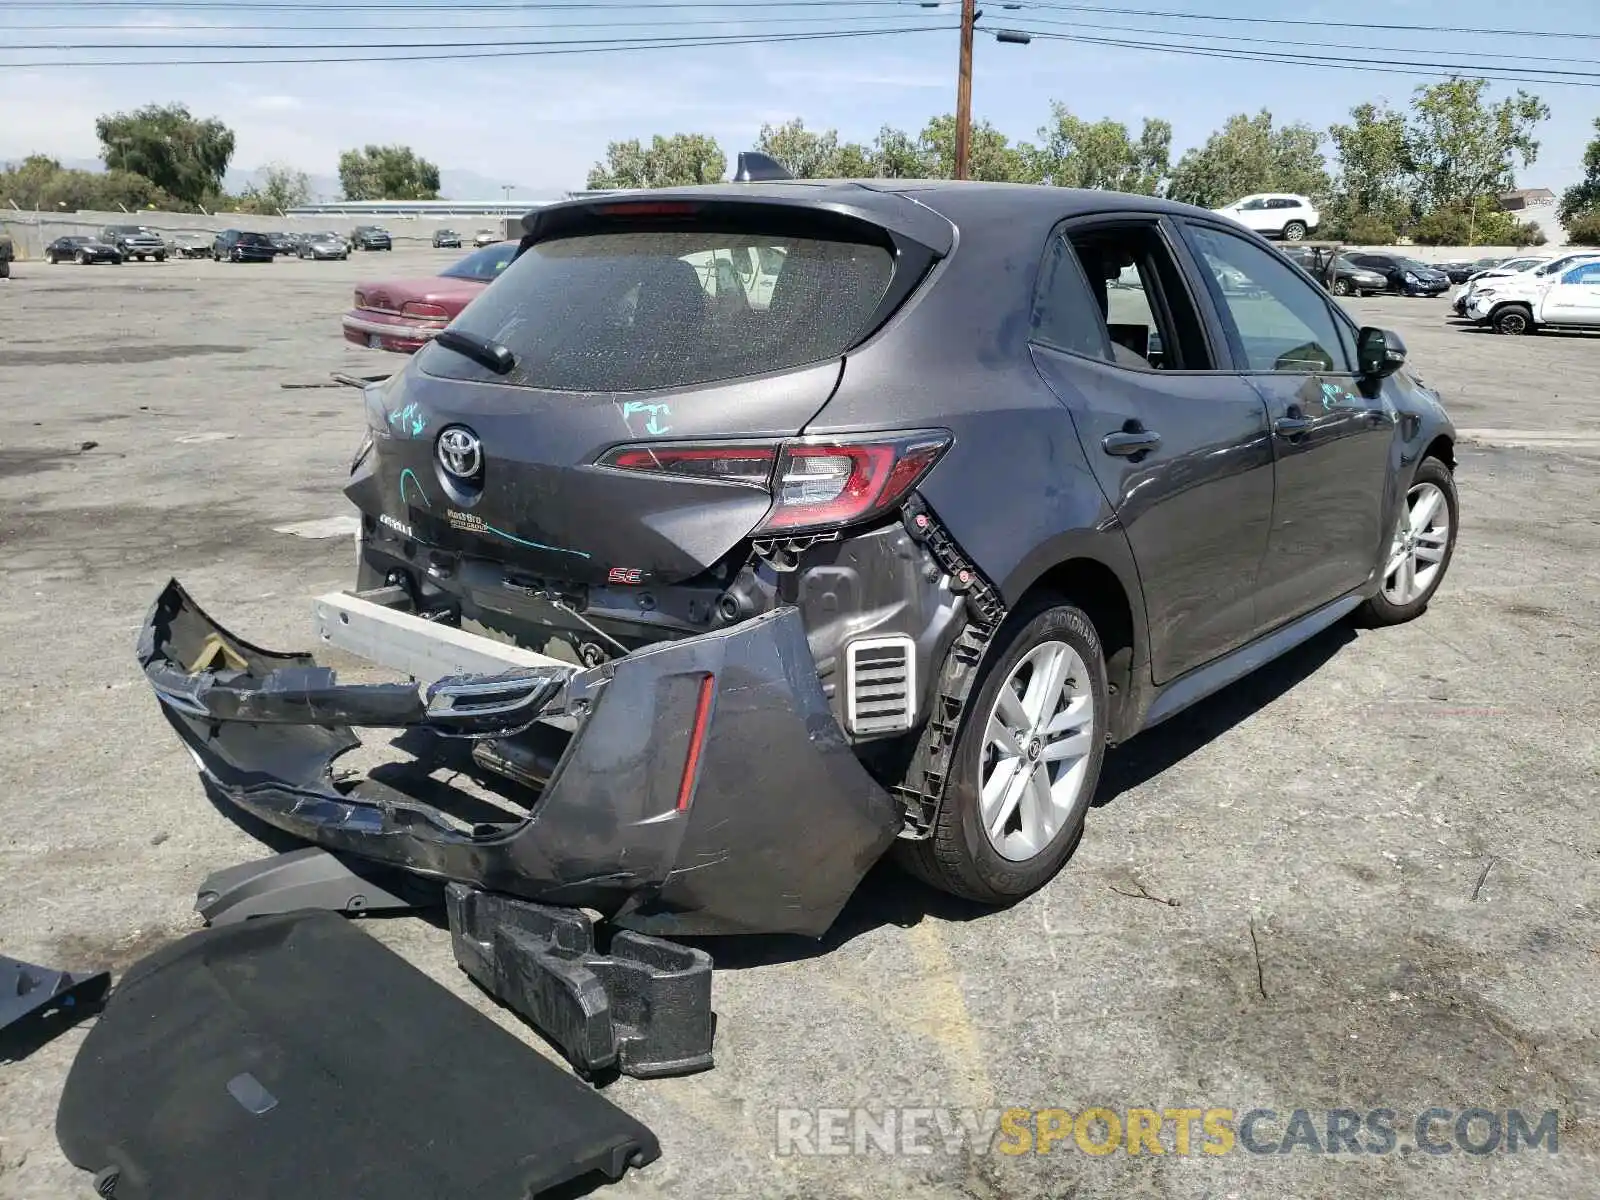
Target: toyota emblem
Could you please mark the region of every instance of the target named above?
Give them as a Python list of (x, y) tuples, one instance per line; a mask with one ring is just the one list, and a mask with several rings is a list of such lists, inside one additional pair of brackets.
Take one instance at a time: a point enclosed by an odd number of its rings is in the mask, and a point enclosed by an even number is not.
[(451, 426), (440, 432), (437, 442), (436, 449), (438, 461), (448, 474), (463, 480), (474, 478), (482, 467), (481, 441), (475, 433), (463, 426)]

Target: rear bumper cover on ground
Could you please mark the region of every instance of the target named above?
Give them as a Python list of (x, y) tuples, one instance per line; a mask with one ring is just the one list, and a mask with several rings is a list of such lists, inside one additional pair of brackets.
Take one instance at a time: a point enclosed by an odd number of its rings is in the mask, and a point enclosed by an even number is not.
[[(549, 904), (594, 908), (629, 929), (658, 934), (822, 933), (901, 827), (897, 805), (862, 768), (830, 713), (797, 609), (782, 609), (723, 630), (646, 649), (590, 670), (554, 666), (440, 680), (423, 692), (411, 683), (344, 685), (308, 655), (271, 653), (240, 641), (206, 616), (174, 580), (157, 600), (141, 634), (138, 656), (164, 712), (213, 788), (229, 802), (271, 825), (332, 850)], [(546, 787), (523, 821), (468, 829), (424, 801), (369, 777), (350, 787), (333, 782), (333, 761), (360, 743), (350, 727), (421, 728), (446, 738), (513, 737), (551, 716), (576, 728)]]

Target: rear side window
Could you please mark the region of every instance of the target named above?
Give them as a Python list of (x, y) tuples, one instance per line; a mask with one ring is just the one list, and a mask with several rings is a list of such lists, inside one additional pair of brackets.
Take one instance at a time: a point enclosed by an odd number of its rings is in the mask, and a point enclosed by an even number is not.
[(587, 233), (532, 244), (456, 321), (456, 326), (511, 348), (518, 363), (507, 377), (494, 376), (467, 358), (435, 346), (425, 348), (422, 366), (431, 374), (563, 391), (639, 391), (686, 387), (796, 367), (841, 355), (868, 331), (867, 326), (888, 290), (894, 262), (887, 246), (863, 242), (701, 228)]

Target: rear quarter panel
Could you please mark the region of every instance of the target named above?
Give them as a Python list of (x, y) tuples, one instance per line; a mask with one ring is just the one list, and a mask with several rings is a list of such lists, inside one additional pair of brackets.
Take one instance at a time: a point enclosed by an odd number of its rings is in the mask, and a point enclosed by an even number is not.
[(961, 228), (956, 246), (919, 291), (885, 328), (847, 357), (838, 390), (806, 431), (818, 435), (915, 428), (944, 428), (954, 434), (951, 447), (918, 489), (970, 558), (1013, 607), (1048, 570), (1072, 558), (1091, 558), (1115, 572), (1133, 608), (1137, 659), (1144, 660), (1144, 605), (1129, 545), (1086, 460), (1069, 412), (1040, 378), (1029, 351), (1033, 298), (1040, 260), (1054, 221), (1047, 218), (1025, 222), (985, 221)]

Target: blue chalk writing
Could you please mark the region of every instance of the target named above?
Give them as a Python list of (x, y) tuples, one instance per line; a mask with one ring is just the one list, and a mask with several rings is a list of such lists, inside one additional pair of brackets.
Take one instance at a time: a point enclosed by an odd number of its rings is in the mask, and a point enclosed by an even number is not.
[(388, 420), (389, 425), (404, 434), (408, 433), (412, 437), (420, 436), (426, 427), (427, 419), (417, 403), (413, 402), (389, 415)]
[(414, 471), (407, 467), (401, 473), (399, 481), (400, 500), (403, 508), (406, 503), (406, 484), (409, 479), (422, 501), (423, 507), (431, 509), (431, 504)]
[(670, 426), (664, 422), (663, 418), (670, 418), (672, 414), (669, 404), (663, 403), (631, 402), (624, 402), (622, 413), (624, 421), (630, 432), (633, 432), (632, 417), (641, 414), (648, 414), (643, 431), (654, 436), (659, 436), (670, 432)]

